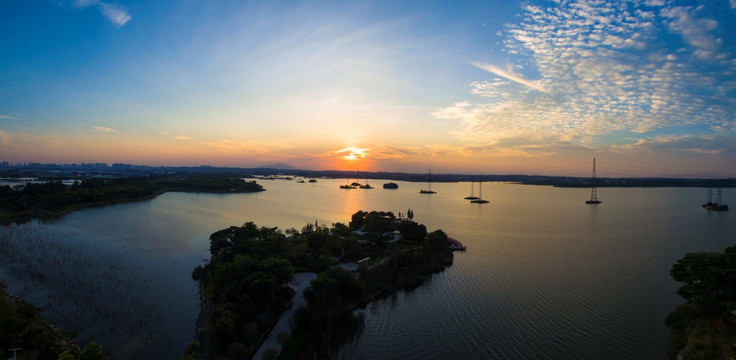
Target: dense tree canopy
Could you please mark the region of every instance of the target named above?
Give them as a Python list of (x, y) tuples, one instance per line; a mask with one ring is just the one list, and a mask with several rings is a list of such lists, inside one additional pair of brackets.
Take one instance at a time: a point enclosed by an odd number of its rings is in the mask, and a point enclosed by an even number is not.
[(688, 253), (673, 265), (670, 273), (674, 280), (684, 284), (677, 290), (677, 294), (688, 300), (700, 304), (703, 308), (719, 314), (726, 314), (736, 310), (736, 246), (725, 249), (724, 253), (712, 253), (702, 252)]
[(736, 245), (725, 249), (723, 253), (701, 252), (688, 253), (671, 267), (671, 276), (677, 281), (683, 283), (676, 292), (688, 301), (676, 307), (667, 317), (665, 322), (671, 331), (669, 350), (670, 357), (691, 360), (732, 359), (736, 358), (736, 317), (733, 312), (736, 308)]

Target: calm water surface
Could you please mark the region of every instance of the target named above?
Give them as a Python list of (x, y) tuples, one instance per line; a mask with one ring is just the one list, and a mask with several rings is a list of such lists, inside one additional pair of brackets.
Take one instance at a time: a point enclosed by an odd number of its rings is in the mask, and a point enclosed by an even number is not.
[[(403, 293), (367, 306), (364, 337), (342, 349), (342, 358), (371, 359), (421, 358), (576, 359), (664, 359), (668, 332), (663, 323), (665, 315), (681, 301), (675, 293), (677, 285), (668, 276), (670, 265), (689, 251), (718, 251), (735, 244), (736, 222), (732, 213), (710, 213), (700, 207), (708, 195), (705, 189), (656, 188), (652, 189), (599, 189), (600, 206), (584, 205), (590, 190), (493, 183), (484, 183), (483, 193), (489, 204), (471, 204), (462, 198), (470, 194), (470, 183), (432, 184), (438, 194), (424, 195), (417, 193), (427, 184), (398, 182), (399, 190), (382, 190), (379, 181), (371, 182), (377, 189), (342, 190), (337, 187), (345, 180), (320, 180), (316, 184), (285, 181), (261, 181), (268, 192), (230, 195), (167, 193), (152, 200), (79, 211), (56, 220), (4, 228), (3, 239), (42, 237), (49, 243), (61, 238), (74, 242), (93, 244), (92, 250), (77, 250), (82, 258), (101, 252), (116, 254), (113, 260), (129, 267), (130, 306), (148, 309), (157, 315), (151, 320), (118, 316), (118, 321), (138, 321), (127, 329), (140, 326), (150, 334), (148, 338), (132, 337), (109, 319), (102, 340), (118, 358), (179, 358), (193, 336), (199, 302), (196, 284), (190, 279), (191, 269), (208, 257), (208, 235), (219, 229), (253, 220), (257, 225), (300, 228), (309, 222), (349, 222), (350, 215), (358, 210), (415, 211), (415, 219), (432, 230), (440, 228), (469, 247), (466, 253), (456, 253), (454, 265), (411, 293)], [(35, 301), (51, 319), (66, 320), (48, 298), (55, 292), (74, 297), (82, 297), (32, 279), (11, 280), (8, 288)], [(103, 290), (98, 301), (117, 296), (114, 290)], [(9, 264), (0, 265), (7, 278)], [(731, 200), (727, 189), (724, 202)]]

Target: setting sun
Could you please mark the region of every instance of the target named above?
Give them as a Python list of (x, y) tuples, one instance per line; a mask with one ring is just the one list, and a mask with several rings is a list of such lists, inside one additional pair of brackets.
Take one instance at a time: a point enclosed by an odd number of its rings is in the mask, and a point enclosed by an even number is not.
[(340, 150), (335, 153), (341, 154), (345, 154), (341, 156), (344, 160), (353, 161), (363, 159), (367, 157), (368, 155), (367, 151), (371, 149), (360, 149), (352, 147)]

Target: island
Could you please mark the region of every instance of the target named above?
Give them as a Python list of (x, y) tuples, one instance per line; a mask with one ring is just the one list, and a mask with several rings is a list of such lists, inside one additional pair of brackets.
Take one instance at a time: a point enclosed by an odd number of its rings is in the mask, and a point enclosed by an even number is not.
[(736, 286), (736, 245), (725, 249), (723, 253), (707, 252), (695, 252), (687, 254), (672, 266), (670, 273), (674, 280), (683, 284), (676, 292), (685, 299), (686, 303), (677, 306), (666, 318), (666, 324), (671, 332), (669, 355), (671, 359), (693, 360), (718, 359), (736, 359)]
[(6, 225), (15, 222), (22, 222), (34, 218), (59, 216), (79, 209), (118, 203), (138, 201), (153, 198), (168, 191), (222, 193), (241, 193), (263, 191), (263, 187), (254, 181), (246, 181), (234, 174), (220, 173), (209, 174), (203, 173), (175, 173), (169, 174), (106, 178), (94, 177), (86, 177), (75, 180), (70, 184), (65, 184), (61, 179), (52, 177), (42, 178), (35, 182), (28, 182), (17, 187), (12, 187), (8, 185), (0, 186), (0, 225)]
[[(453, 250), (459, 242), (450, 240), (442, 230), (427, 232), (426, 226), (413, 221), (413, 211), (409, 208), (407, 217), (384, 211), (359, 211), (352, 215), (350, 224), (336, 223), (329, 227), (315, 222), (305, 225), (301, 230), (260, 227), (251, 222), (217, 231), (210, 236), (211, 259), (203, 266), (196, 266), (191, 276), (200, 283), (202, 306), (198, 327), (198, 341), (191, 344), (184, 359), (250, 359), (268, 337), (275, 337), (283, 347), (281, 351), (274, 349), (262, 349), (260, 358), (279, 359), (312, 358), (331, 358), (340, 346), (358, 337), (363, 327), (363, 318), (351, 311), (371, 301), (402, 290), (410, 290), (424, 283), (435, 273), (442, 271), (453, 263)], [(296, 301), (295, 292), (290, 285), (302, 285), (307, 304), (294, 310), (289, 331), (273, 333), (274, 326), (284, 312), (291, 309)], [(309, 284), (296, 284), (297, 275), (311, 273)]]
[(391, 182), (383, 184), (383, 188), (386, 189), (397, 189), (399, 188), (398, 184), (397, 184), (393, 182)]

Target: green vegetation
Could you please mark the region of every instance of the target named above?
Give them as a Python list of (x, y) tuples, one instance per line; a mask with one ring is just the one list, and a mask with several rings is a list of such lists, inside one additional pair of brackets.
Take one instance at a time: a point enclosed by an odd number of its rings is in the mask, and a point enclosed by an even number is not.
[(709, 253), (703, 252), (689, 253), (672, 266), (670, 274), (676, 281), (684, 283), (676, 292), (688, 301), (679, 306), (667, 316), (666, 323), (671, 331), (669, 354), (673, 359), (680, 355), (683, 360), (716, 359), (736, 359), (736, 308), (736, 245), (725, 249), (723, 253)]
[(10, 186), (0, 186), (0, 224), (7, 224), (14, 221), (23, 221), (34, 217), (57, 216), (83, 208), (152, 198), (167, 191), (233, 193), (263, 191), (260, 185), (252, 181), (247, 182), (233, 175), (221, 174), (168, 174), (109, 179), (93, 178), (85, 178), (68, 187), (60, 181), (52, 179), (42, 183), (27, 183), (23, 190), (13, 191)]
[(50, 323), (40, 316), (39, 311), (32, 305), (16, 297), (11, 296), (7, 291), (2, 283), (0, 285), (0, 359), (12, 358), (13, 353), (9, 349), (22, 348), (16, 354), (18, 359), (52, 359), (75, 360), (104, 360), (108, 358), (103, 354), (101, 344), (91, 341), (85, 349), (81, 350), (68, 339), (68, 335), (54, 328)]
[[(414, 288), (452, 263), (452, 252), (446, 235), (440, 229), (427, 235), (426, 227), (408, 219), (398, 218), (391, 212), (359, 212), (353, 215), (349, 226), (337, 222), (330, 227), (316, 223), (304, 226), (300, 231), (292, 228), (283, 232), (276, 228), (259, 227), (251, 222), (217, 231), (210, 236), (210, 250), (212, 257), (209, 263), (194, 269), (192, 277), (199, 281), (203, 291), (203, 312), (211, 311), (209, 318), (210, 332), (200, 333), (196, 349), (187, 349), (188, 359), (200, 357), (224, 359), (248, 358), (256, 351), (284, 310), (290, 306), (294, 291), (286, 285), (296, 271), (309, 271), (319, 273), (304, 293), (309, 305), (296, 310), (292, 319), (292, 336), (277, 334), (284, 348), (280, 355), (270, 352), (263, 355), (272, 358), (330, 357), (339, 346), (361, 335), (364, 320), (350, 311), (374, 299), (404, 289)], [(361, 261), (356, 272), (345, 270), (336, 264)]]

